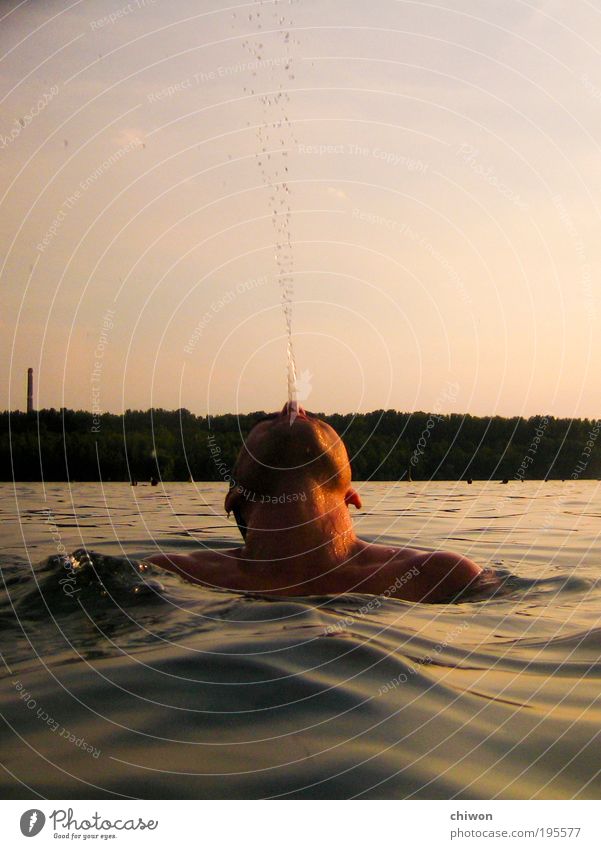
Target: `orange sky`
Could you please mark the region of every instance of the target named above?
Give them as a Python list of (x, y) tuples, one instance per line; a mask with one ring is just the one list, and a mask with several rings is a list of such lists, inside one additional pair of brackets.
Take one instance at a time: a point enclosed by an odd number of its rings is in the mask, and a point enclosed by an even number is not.
[[(36, 370), (36, 405), (109, 410), (158, 406), (216, 413), (281, 407), (286, 392), (285, 333), (277, 275), (273, 197), (263, 174), (285, 174), (289, 192), (294, 294), (293, 322), (296, 356), (307, 408), (328, 412), (394, 408), (514, 415), (598, 416), (600, 218), (601, 12), (581, 3), (566, 18), (559, 0), (535, 3), (463, 1), (433, 6), (422, 2), (316, 2), (224, 4), (139, 0), (1, 5), (0, 37), (1, 356), (3, 364), (0, 407), (24, 408), (26, 367)], [(288, 93), (276, 108), (259, 100), (267, 91)], [(286, 117), (291, 123), (262, 129)]]

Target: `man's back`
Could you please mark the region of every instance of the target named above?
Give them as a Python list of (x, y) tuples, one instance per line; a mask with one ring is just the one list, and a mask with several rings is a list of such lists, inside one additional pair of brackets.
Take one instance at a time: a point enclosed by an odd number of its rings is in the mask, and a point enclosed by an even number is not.
[(180, 574), (184, 579), (210, 587), (235, 591), (294, 597), (314, 595), (365, 593), (400, 599), (434, 603), (448, 600), (474, 582), (482, 572), (481, 568), (467, 558), (447, 552), (427, 552), (409, 548), (401, 549), (369, 544), (358, 539), (356, 547), (342, 563), (334, 565), (328, 562), (320, 562), (319, 551), (314, 554), (311, 571), (293, 560), (259, 561), (248, 558), (244, 546), (223, 551), (203, 550), (186, 555), (158, 555), (148, 558), (150, 562)]

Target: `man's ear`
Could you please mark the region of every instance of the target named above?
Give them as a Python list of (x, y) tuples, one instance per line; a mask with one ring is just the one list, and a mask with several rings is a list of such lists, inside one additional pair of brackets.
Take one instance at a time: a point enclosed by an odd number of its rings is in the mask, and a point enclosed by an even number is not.
[(344, 498), (345, 504), (348, 506), (352, 504), (357, 509), (362, 509), (362, 502), (360, 497), (356, 490), (351, 486), (347, 491)]
[(241, 487), (234, 485), (229, 490), (225, 498), (224, 507), (227, 514), (233, 511), (238, 504), (242, 496), (242, 491)]

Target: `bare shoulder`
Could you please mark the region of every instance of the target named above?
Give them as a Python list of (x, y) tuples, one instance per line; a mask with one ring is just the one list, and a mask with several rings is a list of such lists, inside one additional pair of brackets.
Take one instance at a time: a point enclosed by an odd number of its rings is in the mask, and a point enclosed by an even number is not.
[(399, 576), (405, 583), (397, 597), (406, 598), (409, 587), (411, 584), (411, 599), (427, 602), (437, 602), (444, 601), (464, 590), (482, 573), (481, 567), (465, 556), (447, 551), (436, 551), (432, 552), (411, 550), (400, 550), (394, 562)]
[(406, 561), (407, 568), (417, 570), (422, 596), (421, 600), (430, 602), (443, 601), (464, 590), (479, 576), (482, 570), (475, 562), (462, 555), (446, 551), (436, 551), (434, 552), (423, 552)]
[(446, 551), (437, 551), (431, 552), (413, 548), (396, 548), (362, 542), (362, 548), (359, 563), (369, 576), (363, 583), (364, 591), (404, 600), (435, 603), (446, 601), (467, 588), (481, 574), (482, 569), (470, 559), (461, 555)]
[(200, 583), (210, 582), (215, 570), (230, 569), (238, 564), (241, 548), (218, 550), (202, 549), (185, 554), (179, 553), (164, 553), (152, 555), (144, 559), (148, 562), (175, 573), (187, 580)]

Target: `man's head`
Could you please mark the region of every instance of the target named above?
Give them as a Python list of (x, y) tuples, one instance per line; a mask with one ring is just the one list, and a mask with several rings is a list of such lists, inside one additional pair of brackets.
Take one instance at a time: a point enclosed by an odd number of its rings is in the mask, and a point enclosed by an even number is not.
[(247, 503), (289, 504), (339, 499), (360, 508), (360, 498), (351, 486), (351, 468), (346, 448), (337, 433), (326, 423), (299, 407), (292, 418), (287, 404), (280, 413), (272, 414), (257, 422), (248, 435), (236, 461), (233, 472), (234, 483), (226, 498), (225, 509), (237, 512)]

